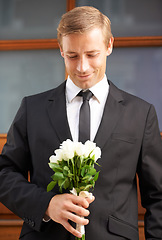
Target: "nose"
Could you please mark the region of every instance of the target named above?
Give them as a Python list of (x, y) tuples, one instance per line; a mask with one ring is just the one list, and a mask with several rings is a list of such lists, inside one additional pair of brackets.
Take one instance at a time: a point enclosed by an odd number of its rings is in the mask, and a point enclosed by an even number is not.
[(77, 67), (77, 71), (80, 72), (84, 73), (85, 72), (89, 69), (89, 64), (88, 59), (84, 56), (80, 57), (78, 60)]

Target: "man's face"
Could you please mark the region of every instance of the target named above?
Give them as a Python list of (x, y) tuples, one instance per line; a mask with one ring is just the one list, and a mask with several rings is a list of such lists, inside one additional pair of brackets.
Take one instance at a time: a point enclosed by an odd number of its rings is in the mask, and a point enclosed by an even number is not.
[(111, 54), (113, 42), (113, 38), (110, 39), (109, 46), (106, 48), (102, 31), (100, 28), (95, 28), (91, 30), (82, 34), (78, 33), (70, 34), (62, 38), (62, 48), (60, 48), (61, 54), (64, 59), (66, 70), (71, 79), (74, 83), (74, 84), (83, 89), (87, 89), (93, 86), (97, 83), (103, 79), (105, 73), (106, 67), (106, 62), (107, 56)]

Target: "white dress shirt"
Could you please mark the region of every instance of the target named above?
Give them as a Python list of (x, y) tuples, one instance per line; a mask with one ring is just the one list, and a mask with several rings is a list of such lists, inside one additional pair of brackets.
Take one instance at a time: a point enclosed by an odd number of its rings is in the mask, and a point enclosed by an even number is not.
[[(90, 127), (91, 125), (90, 134), (90, 140), (93, 141), (95, 137), (101, 121), (104, 109), (105, 104), (109, 91), (109, 86), (106, 75), (105, 75), (103, 79), (95, 85), (89, 89), (93, 94), (94, 96), (89, 100), (91, 115), (91, 120)], [(79, 113), (81, 105), (83, 101), (83, 99), (77, 95), (82, 89), (75, 85), (70, 78), (70, 77), (67, 78), (66, 87), (66, 104), (68, 121), (73, 141), (78, 141), (79, 123)]]

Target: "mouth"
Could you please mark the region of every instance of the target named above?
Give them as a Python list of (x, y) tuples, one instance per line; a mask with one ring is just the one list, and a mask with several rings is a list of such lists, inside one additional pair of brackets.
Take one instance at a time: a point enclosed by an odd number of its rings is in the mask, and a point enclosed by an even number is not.
[(81, 79), (86, 79), (91, 77), (92, 75), (92, 73), (89, 74), (79, 75), (76, 76)]

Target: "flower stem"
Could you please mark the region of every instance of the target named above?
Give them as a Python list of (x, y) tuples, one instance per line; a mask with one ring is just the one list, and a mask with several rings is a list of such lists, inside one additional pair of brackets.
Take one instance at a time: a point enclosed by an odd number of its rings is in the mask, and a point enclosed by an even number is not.
[(75, 240), (85, 240), (85, 233), (84, 235), (83, 233), (82, 238), (75, 237)]

